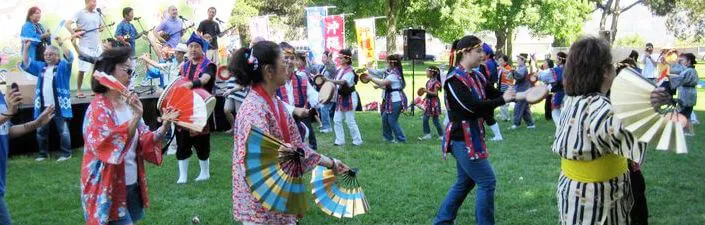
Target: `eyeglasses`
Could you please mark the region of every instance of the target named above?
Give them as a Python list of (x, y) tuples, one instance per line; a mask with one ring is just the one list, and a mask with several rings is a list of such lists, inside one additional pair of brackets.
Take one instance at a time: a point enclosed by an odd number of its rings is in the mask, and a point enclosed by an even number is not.
[(133, 71), (133, 69), (129, 66), (122, 66), (120, 67), (119, 68), (119, 69), (127, 73), (130, 77), (134, 76)]

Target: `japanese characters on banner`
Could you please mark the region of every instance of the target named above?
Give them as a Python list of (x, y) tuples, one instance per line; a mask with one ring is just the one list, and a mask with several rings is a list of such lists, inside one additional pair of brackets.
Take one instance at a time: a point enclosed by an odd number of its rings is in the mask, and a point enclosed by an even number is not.
[(338, 55), (340, 50), (344, 49), (345, 39), (344, 35), (346, 30), (344, 30), (345, 24), (343, 16), (336, 15), (334, 16), (328, 16), (324, 17), (324, 31), (325, 49), (332, 53), (333, 57), (338, 65), (339, 64), (337, 55)]
[(321, 63), (321, 56), (324, 51), (325, 44), (323, 35), (324, 35), (323, 19), (327, 14), (327, 8), (323, 7), (310, 7), (306, 9), (306, 14), (307, 34), (309, 46), (309, 49), (312, 54), (313, 58), (310, 60), (314, 63)]
[(271, 40), (270, 35), (269, 21), (269, 17), (267, 16), (258, 16), (256, 17), (252, 17), (248, 22), (250, 34), (250, 40), (253, 40), (258, 37), (264, 38), (266, 40)]
[(374, 61), (375, 57), (375, 19), (373, 18), (368, 18), (362, 19), (355, 20), (356, 35), (357, 39), (357, 43), (359, 47), (358, 54), (358, 66), (362, 67), (366, 66), (367, 62)]

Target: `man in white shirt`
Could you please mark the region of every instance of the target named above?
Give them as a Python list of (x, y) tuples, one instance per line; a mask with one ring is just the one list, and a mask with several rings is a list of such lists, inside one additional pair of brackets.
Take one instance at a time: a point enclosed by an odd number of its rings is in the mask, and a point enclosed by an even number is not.
[(657, 62), (653, 54), (653, 44), (651, 43), (647, 43), (646, 46), (645, 53), (642, 59), (642, 63), (644, 64), (644, 68), (642, 71), (642, 77), (643, 77), (653, 82), (656, 79), (657, 75)]
[[(85, 0), (85, 8), (79, 11), (70, 19), (66, 22), (65, 27), (73, 36), (77, 32), (71, 27), (75, 23), (77, 29), (83, 30), (84, 33), (79, 40), (79, 46), (83, 52), (93, 57), (97, 57), (101, 54), (102, 50), (100, 47), (100, 34), (103, 30), (103, 25), (101, 21), (100, 13), (96, 9), (96, 0)], [(82, 91), (83, 78), (86, 71), (90, 71), (93, 64), (82, 60), (79, 60), (77, 83), (77, 90), (76, 97), (81, 98), (85, 97), (85, 95)]]

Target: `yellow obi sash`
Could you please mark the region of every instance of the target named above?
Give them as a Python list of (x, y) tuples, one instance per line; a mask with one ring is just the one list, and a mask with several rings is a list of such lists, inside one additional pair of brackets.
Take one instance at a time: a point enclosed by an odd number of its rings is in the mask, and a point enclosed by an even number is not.
[(587, 183), (604, 182), (623, 174), (628, 171), (628, 166), (626, 158), (613, 154), (607, 154), (599, 158), (590, 161), (578, 160), (572, 160), (561, 158), (561, 169), (566, 177), (579, 182)]

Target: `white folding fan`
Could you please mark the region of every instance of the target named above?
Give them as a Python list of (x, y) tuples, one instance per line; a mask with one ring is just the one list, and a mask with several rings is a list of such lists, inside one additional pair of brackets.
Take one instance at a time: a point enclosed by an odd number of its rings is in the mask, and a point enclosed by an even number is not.
[(610, 97), (615, 117), (621, 121), (626, 129), (634, 134), (640, 142), (651, 142), (658, 139), (656, 149), (666, 151), (674, 148), (676, 153), (681, 154), (687, 153), (687, 146), (685, 141), (683, 129), (685, 125), (686, 118), (677, 113), (678, 106), (675, 102), (658, 110), (654, 110), (650, 103), (650, 94), (656, 87), (653, 83), (641, 77), (638, 72), (630, 68), (625, 68), (618, 75), (612, 83)]

